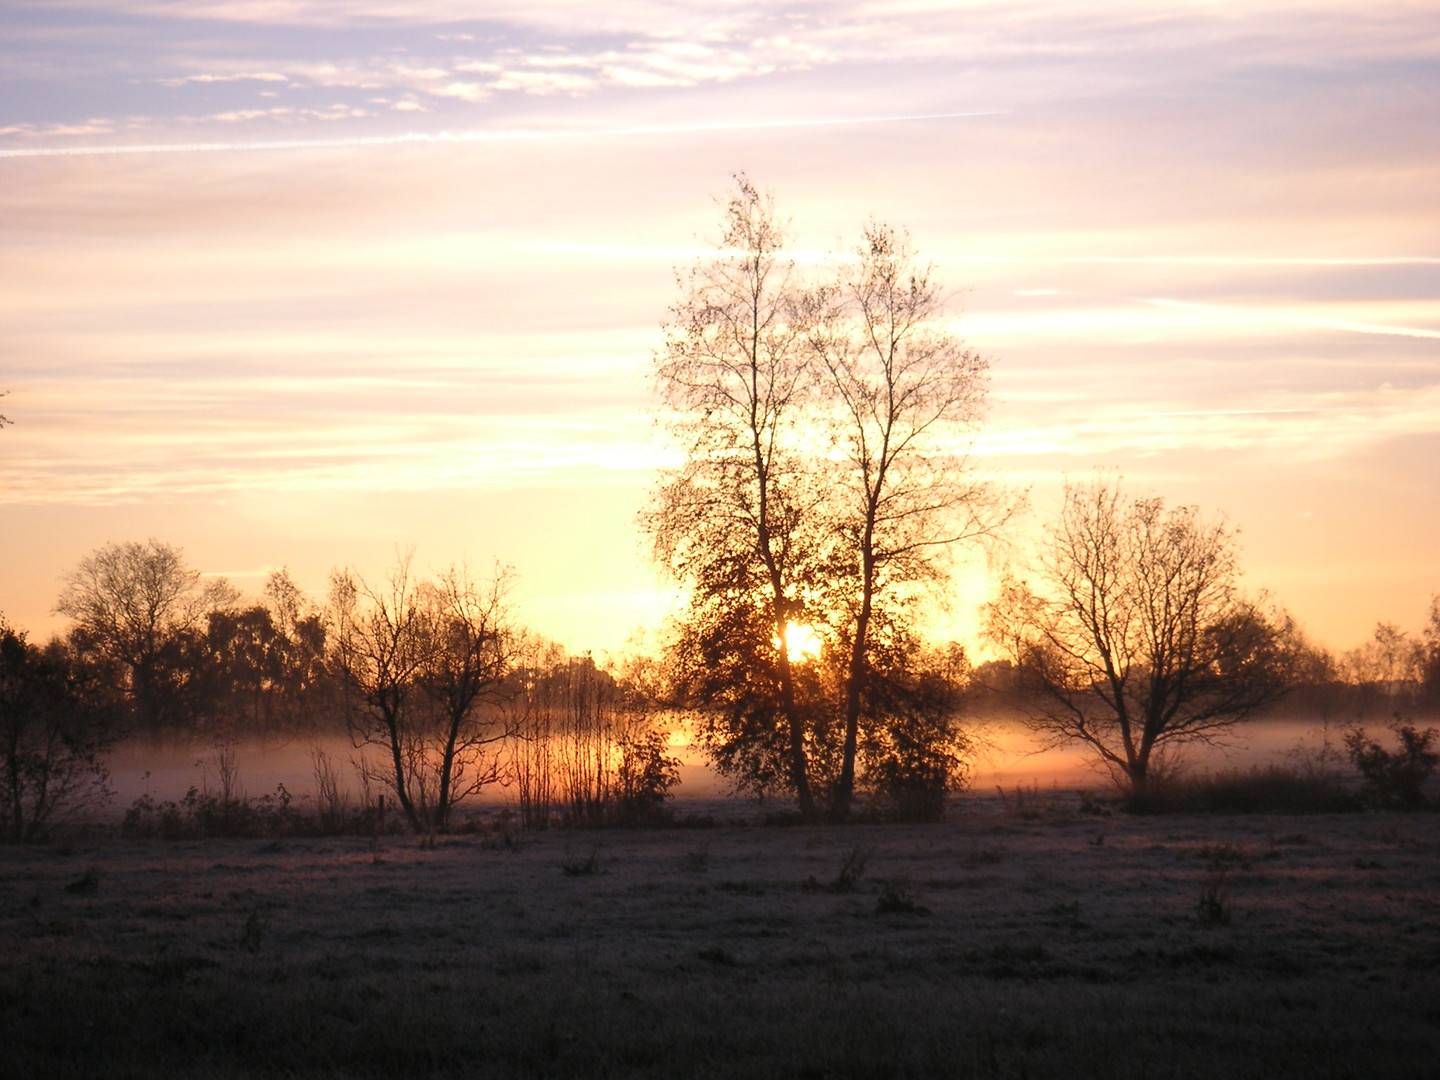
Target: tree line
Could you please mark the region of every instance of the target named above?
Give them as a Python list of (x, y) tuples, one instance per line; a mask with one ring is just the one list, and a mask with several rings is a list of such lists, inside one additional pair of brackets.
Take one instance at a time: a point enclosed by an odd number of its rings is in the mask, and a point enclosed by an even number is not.
[[(323, 604), (306, 597), (284, 569), (271, 574), (259, 599), (247, 600), (225, 581), (203, 579), (176, 547), (155, 540), (104, 545), (68, 575), (55, 609), (73, 621), (67, 634), (40, 647), (7, 625), (0, 625), (0, 771), (10, 840), (33, 840), (64, 814), (88, 810), (106, 791), (105, 751), (121, 736), (229, 740), (259, 735), (294, 737), (346, 733), (358, 752), (355, 763), (362, 789), (384, 795), (411, 830), (430, 835), (450, 827), (455, 808), (493, 784), (516, 782), (526, 825), (654, 820), (677, 773), (669, 748), (670, 716), (638, 680), (539, 640), (515, 621), (507, 600), (511, 577), (503, 568), (482, 582), (462, 567), (421, 578), (404, 557), (382, 583), (372, 583), (352, 570), (335, 571)], [(337, 783), (332, 762), (317, 761), (316, 772), (333, 805)]]

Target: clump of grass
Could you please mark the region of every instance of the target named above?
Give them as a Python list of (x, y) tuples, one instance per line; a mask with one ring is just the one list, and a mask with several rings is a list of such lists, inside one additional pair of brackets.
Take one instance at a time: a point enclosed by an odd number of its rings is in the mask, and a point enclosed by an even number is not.
[(695, 874), (702, 874), (708, 871), (710, 859), (708, 847), (703, 847), (686, 853), (682, 858), (681, 866), (685, 872)]
[(1035, 820), (1043, 816), (1045, 808), (1040, 801), (1040, 793), (1037, 785), (1028, 790), (1022, 785), (1017, 785), (1012, 794), (1007, 794), (1003, 786), (997, 785), (996, 790), (1003, 806), (1007, 812), (1013, 813), (1025, 820)]
[(569, 858), (561, 862), (561, 870), (567, 876), (572, 877), (591, 876), (600, 873), (600, 864), (597, 851), (593, 851), (585, 860)]
[(1203, 879), (1197, 904), (1197, 919), (1202, 925), (1213, 926), (1223, 926), (1231, 924), (1233, 909), (1229, 899), (1228, 876), (1228, 866), (1214, 864)]
[(99, 875), (95, 869), (90, 868), (77, 880), (67, 884), (64, 888), (67, 893), (82, 895), (92, 895), (98, 891), (99, 883)]
[(316, 826), (293, 805), (293, 797), (281, 782), (274, 793), (254, 798), (241, 794), (217, 794), (192, 786), (179, 801), (168, 800), (157, 803), (148, 794), (138, 798), (127, 811), (121, 825), (121, 834), (128, 839), (158, 837), (168, 840), (238, 837), (257, 838), (313, 833)]
[(873, 855), (873, 851), (856, 844), (844, 854), (833, 886), (833, 892), (849, 892), (854, 890), (864, 876), (869, 863)]
[(1277, 765), (1243, 770), (1228, 770), (1196, 777), (1180, 777), (1164, 781), (1152, 781), (1141, 790), (1128, 793), (1123, 802), (1125, 809), (1134, 814), (1199, 813), (1234, 814), (1262, 813), (1311, 814), (1350, 812), (1361, 810), (1361, 801), (1347, 789), (1339, 776)]
[(238, 944), (242, 950), (256, 954), (260, 949), (266, 925), (258, 905), (251, 912), (242, 931)]
[(828, 883), (821, 883), (812, 875), (802, 882), (801, 889), (806, 892), (825, 891), (835, 893), (846, 893), (854, 891), (864, 876), (874, 851), (856, 844), (844, 853), (835, 878)]
[[(728, 880), (720, 883), (716, 887), (723, 892), (739, 895), (762, 896), (767, 892), (764, 886), (746, 881), (732, 881)], [(810, 881), (815, 880), (811, 877)]]
[(876, 914), (897, 914), (927, 916), (932, 914), (931, 910), (919, 902), (918, 898), (908, 882), (902, 879), (894, 879), (883, 883), (877, 898), (875, 910)]
[(520, 833), (515, 827), (509, 814), (505, 813), (499, 816), (490, 829), (481, 839), (481, 848), (488, 850), (504, 851), (512, 854), (519, 854), (523, 847)]
[(1241, 847), (1229, 844), (1218, 844), (1216, 845), (1204, 845), (1197, 852), (1198, 857), (1208, 862), (1212, 870), (1234, 867), (1249, 869), (1250, 859), (1248, 853)]
[(1080, 930), (1087, 928), (1087, 924), (1081, 919), (1081, 905), (1077, 900), (1068, 902), (1058, 902), (1041, 912), (1042, 917), (1041, 924), (1054, 929)]
[(1003, 853), (994, 849), (985, 848), (972, 850), (964, 858), (961, 864), (968, 868), (972, 868), (983, 865), (992, 865), (1000, 863), (1004, 857)]

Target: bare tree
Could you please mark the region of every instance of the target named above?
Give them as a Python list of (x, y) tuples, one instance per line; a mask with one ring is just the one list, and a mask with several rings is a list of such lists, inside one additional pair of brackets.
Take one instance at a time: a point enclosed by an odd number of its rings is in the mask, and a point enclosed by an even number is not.
[(1060, 519), (1049, 531), (1036, 587), (1011, 578), (989, 610), (987, 633), (1033, 680), (1030, 718), (1036, 729), (1058, 742), (1078, 742), (1089, 747), (1120, 781), (1138, 792), (1166, 762), (1166, 753), (1189, 742), (1213, 740), (1284, 693), (1292, 628), (1287, 618), (1240, 594), (1234, 533), (1221, 522), (1204, 520), (1193, 506), (1166, 510), (1159, 498), (1131, 499), (1115, 483), (1099, 478), (1087, 486), (1067, 485)]
[(387, 764), (369, 774), (392, 792), (413, 831), (429, 834), (448, 825), (452, 807), (500, 778), (496, 749), (507, 733), (496, 725), (498, 713), (482, 709), (484, 694), (504, 677), (510, 661), (511, 632), (505, 603), (506, 577), (502, 572), (486, 587), (477, 586), (464, 571), (452, 570), (433, 583), (414, 582), (408, 557), (401, 558), (385, 586), (373, 590), (361, 576), (348, 571), (332, 577), (333, 657), (349, 692), (348, 719), (355, 744), (379, 749)]
[(113, 543), (97, 549), (66, 576), (64, 588), (54, 610), (74, 620), (73, 637), (79, 650), (118, 665), (133, 703), (142, 720), (153, 727), (171, 719), (187, 682), (195, 672), (192, 642), (209, 610), (234, 603), (236, 593), (224, 580), (203, 581), (201, 573), (187, 566), (180, 548), (151, 539), (146, 542)]
[[(659, 562), (687, 587), (692, 600), (682, 620), (678, 652), (693, 693), (707, 701), (727, 730), (720, 741), (736, 753), (719, 764), (751, 787), (780, 781), (796, 795), (802, 814), (813, 817), (815, 808), (807, 755), (807, 725), (787, 644), (791, 624), (804, 617), (805, 589), (819, 553), (820, 529), (810, 514), (821, 493), (804, 452), (805, 403), (813, 382), (793, 309), (792, 266), (782, 258), (784, 231), (771, 201), (740, 174), (736, 192), (726, 205), (719, 253), (697, 265), (681, 283), (685, 296), (676, 307), (654, 373), (672, 438), (685, 450), (685, 464), (665, 476), (647, 520)], [(727, 681), (710, 678), (718, 666), (739, 677)]]
[(878, 605), (888, 605), (893, 620), (914, 588), (945, 580), (948, 553), (960, 542), (993, 532), (1009, 515), (1003, 503), (967, 460), (968, 440), (984, 413), (988, 363), (948, 329), (946, 300), (930, 266), (918, 264), (905, 233), (871, 221), (853, 264), (843, 264), (837, 284), (812, 293), (808, 301), (810, 346), (823, 371), (825, 410), (821, 418), (831, 429), (845, 468), (836, 471), (829, 512), (837, 545), (829, 584), (837, 593), (834, 606), (845, 611), (849, 654), (844, 678), (843, 737), (840, 772), (832, 793), (830, 812), (834, 820), (846, 819), (855, 790), (857, 748), (873, 658), (872, 622)]
[(430, 727), (436, 746), (437, 767), (433, 769), (434, 793), (430, 821), (436, 829), (448, 826), (452, 807), (500, 779), (500, 759), (495, 749), (512, 734), (496, 711), (483, 712), (484, 698), (501, 684), (512, 664), (515, 643), (507, 601), (511, 575), (500, 567), (484, 586), (473, 581), (466, 569), (453, 567), (419, 591), (425, 610), (426, 657), (421, 670), (421, 686), (430, 701), (433, 717)]

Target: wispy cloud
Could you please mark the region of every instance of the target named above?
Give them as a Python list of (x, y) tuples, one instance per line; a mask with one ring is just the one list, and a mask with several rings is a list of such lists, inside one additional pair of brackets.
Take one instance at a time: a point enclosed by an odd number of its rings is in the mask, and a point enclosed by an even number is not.
[(356, 147), (413, 144), (437, 144), (565, 140), (778, 129), (882, 124), (998, 116), (999, 109), (961, 112), (889, 116), (822, 117), (724, 121), (604, 128), (588, 130), (519, 130), (412, 132), (378, 136), (357, 136), (328, 139), (269, 140), (250, 142), (180, 142), (168, 144), (128, 144), (48, 147), (0, 148), (0, 158), (31, 158), (129, 154), (190, 153), (285, 150), (334, 147)]
[[(1337, 330), (1352, 333), (1431, 339), (1440, 340), (1440, 331), (1406, 326), (1391, 325), (1298, 312), (1292, 308), (1279, 307), (1229, 306), (1161, 298), (1153, 298), (1142, 301), (1153, 306), (1172, 310), (1194, 312), (1213, 317), (1218, 317), (1236, 326), (1252, 326), (1258, 323), (1270, 323), (1321, 330)], [(1425, 304), (1424, 311), (1440, 321), (1440, 307)]]
[(1095, 462), (1118, 456), (1181, 451), (1197, 453), (1256, 449), (1285, 459), (1339, 461), (1382, 443), (1414, 436), (1433, 437), (1440, 435), (1440, 385), (1417, 392), (1388, 388), (1365, 392), (1315, 394), (1308, 403), (1244, 408), (1167, 408), (1128, 403), (1108, 403), (1097, 397), (1083, 403), (1086, 419), (1040, 425), (1002, 424), (982, 434), (975, 452), (987, 457), (1068, 459)]

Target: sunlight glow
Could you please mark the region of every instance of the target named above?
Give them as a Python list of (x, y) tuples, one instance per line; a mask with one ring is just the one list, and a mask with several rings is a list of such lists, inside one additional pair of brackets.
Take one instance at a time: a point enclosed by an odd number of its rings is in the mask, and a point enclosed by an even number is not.
[[(802, 664), (820, 655), (822, 650), (822, 642), (812, 626), (792, 623), (786, 627), (786, 649), (789, 661), (793, 664)], [(778, 649), (780, 642), (776, 637), (773, 642)]]

